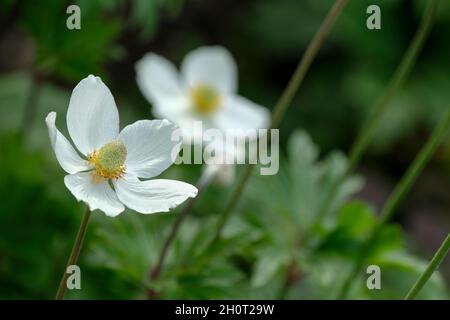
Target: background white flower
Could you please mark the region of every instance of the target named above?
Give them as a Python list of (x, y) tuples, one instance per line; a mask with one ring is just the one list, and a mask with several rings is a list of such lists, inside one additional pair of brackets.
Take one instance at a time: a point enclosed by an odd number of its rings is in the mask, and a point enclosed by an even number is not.
[(118, 216), (126, 207), (142, 213), (166, 212), (180, 204), (188, 198), (197, 196), (197, 189), (192, 185), (174, 180), (158, 179), (142, 181), (138, 178), (151, 178), (158, 175), (173, 163), (172, 154), (173, 150), (179, 151), (181, 142), (170, 141), (172, 134), (178, 127), (166, 120), (142, 120), (127, 126), (119, 133), (119, 115), (113, 96), (107, 87), (100, 78), (89, 75), (76, 86), (72, 93), (67, 114), (67, 124), (69, 133), (80, 154), (73, 148), (71, 144), (55, 127), (56, 113), (51, 111), (46, 118), (50, 139), (58, 161), (64, 170), (69, 173), (64, 180), (66, 186), (78, 200), (86, 202), (92, 210), (99, 209), (109, 216)]
[[(231, 54), (224, 47), (215, 46), (211, 47), (202, 47), (192, 51), (183, 59), (180, 75), (174, 65), (166, 59), (153, 53), (146, 54), (136, 65), (137, 82), (143, 94), (153, 106), (153, 112), (155, 116), (168, 119), (178, 124), (183, 129), (183, 134), (193, 141), (198, 141), (193, 128), (193, 120), (203, 120), (203, 130), (214, 128), (221, 130), (234, 129), (251, 129), (268, 128), (270, 120), (270, 114), (268, 110), (237, 94), (237, 66)], [(231, 152), (225, 144), (223, 150), (217, 150), (223, 152)]]

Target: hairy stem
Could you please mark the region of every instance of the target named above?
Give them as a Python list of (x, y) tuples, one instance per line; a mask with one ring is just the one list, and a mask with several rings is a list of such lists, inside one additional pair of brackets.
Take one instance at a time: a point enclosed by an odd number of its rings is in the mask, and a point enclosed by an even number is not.
[(438, 147), (445, 137), (450, 127), (450, 109), (448, 109), (438, 124), (427, 142), (408, 169), (391, 194), (383, 208), (379, 219), (376, 226), (371, 233), (365, 245), (360, 251), (353, 268), (351, 272), (344, 282), (339, 295), (339, 299), (345, 299), (351, 286), (353, 280), (358, 278), (359, 273), (371, 252), (372, 247), (376, 242), (378, 236), (384, 225), (389, 222), (399, 204), (409, 192), (417, 178), (424, 168)]
[(64, 298), (67, 287), (67, 279), (68, 277), (67, 268), (72, 265), (76, 265), (83, 243), (89, 221), (91, 211), (90, 211), (88, 206), (86, 205), (82, 218), (82, 220), (75, 240), (69, 259), (61, 280), (59, 286), (55, 299), (58, 300), (63, 300)]
[(448, 253), (450, 249), (450, 232), (441, 245), (438, 249), (430, 262), (425, 270), (418, 279), (405, 297), (404, 300), (413, 300), (424, 286), (430, 278), (434, 272), (437, 269)]
[[(320, 48), (333, 25), (349, 0), (337, 0), (329, 12), (322, 24), (314, 36), (298, 65), (288, 84), (277, 103), (272, 114), (271, 129), (277, 128), (283, 118), (285, 113), (296, 93), (302, 84), (305, 77)], [(224, 210), (221, 214), (216, 228), (213, 243), (215, 243), (220, 237), (224, 227), (228, 221), (231, 214), (238, 202), (252, 173), (253, 169), (255, 165), (248, 164), (245, 169), (244, 173), (240, 179), (235, 190), (232, 195)]]

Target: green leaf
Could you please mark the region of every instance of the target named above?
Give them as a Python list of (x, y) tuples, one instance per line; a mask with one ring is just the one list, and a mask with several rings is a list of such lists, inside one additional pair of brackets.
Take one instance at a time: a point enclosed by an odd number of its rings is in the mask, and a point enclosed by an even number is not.
[(346, 231), (348, 235), (354, 238), (360, 239), (368, 233), (373, 227), (376, 221), (375, 212), (368, 205), (360, 201), (355, 201), (346, 204), (342, 208), (339, 214), (337, 223), (338, 227)]
[(254, 268), (252, 277), (251, 281), (251, 285), (255, 287), (260, 287), (266, 284), (271, 280), (282, 266), (286, 265), (290, 257), (286, 255), (274, 254), (266, 254), (262, 253), (262, 258), (258, 260)]

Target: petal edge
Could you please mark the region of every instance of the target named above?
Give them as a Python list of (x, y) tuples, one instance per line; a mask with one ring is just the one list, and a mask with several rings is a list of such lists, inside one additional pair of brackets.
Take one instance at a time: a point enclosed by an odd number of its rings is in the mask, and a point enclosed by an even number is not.
[(57, 159), (62, 168), (68, 173), (72, 174), (77, 172), (82, 171), (89, 169), (89, 167), (85, 160), (83, 160), (67, 139), (64, 136), (56, 127), (55, 123), (56, 119), (56, 112), (50, 112), (47, 116), (45, 120), (48, 130), (50, 141), (55, 153)]
[(196, 196), (198, 192), (197, 188), (187, 183), (174, 180), (160, 179), (141, 181), (136, 177), (130, 175), (126, 175), (121, 179), (114, 181), (114, 184), (118, 198), (129, 208), (144, 214), (150, 214), (160, 212), (167, 212), (179, 205), (188, 199)]
[(114, 191), (106, 180), (99, 183), (93, 183), (91, 173), (89, 172), (83, 172), (65, 176), (64, 181), (66, 186), (78, 201), (82, 201), (88, 204), (91, 211), (98, 209), (104, 212), (107, 216), (114, 217), (123, 212), (125, 208), (118, 198)]

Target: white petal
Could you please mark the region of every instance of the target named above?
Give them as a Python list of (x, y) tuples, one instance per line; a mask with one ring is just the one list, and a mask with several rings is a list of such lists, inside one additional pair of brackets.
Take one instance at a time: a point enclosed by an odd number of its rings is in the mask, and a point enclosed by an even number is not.
[(236, 95), (230, 95), (225, 98), (223, 106), (219, 110), (215, 117), (214, 121), (218, 127), (225, 130), (228, 129), (259, 129), (268, 128), (270, 125), (270, 114), (269, 110), (243, 97)]
[(67, 175), (64, 179), (65, 184), (78, 201), (82, 201), (87, 203), (91, 211), (98, 209), (104, 212), (108, 216), (115, 217), (125, 210), (123, 205), (119, 200), (116, 194), (109, 184), (106, 180), (98, 183), (94, 183), (91, 172), (83, 172), (81, 173)]
[(168, 119), (176, 123), (180, 120), (179, 119), (190, 115), (191, 111), (191, 100), (189, 95), (185, 95), (183, 96), (177, 96), (169, 97), (166, 99), (161, 99), (153, 103), (152, 107), (152, 111), (153, 115), (157, 118), (164, 119)]
[(59, 163), (64, 170), (69, 173), (74, 173), (85, 170), (90, 169), (86, 161), (82, 159), (70, 143), (61, 133), (55, 126), (56, 116), (56, 112), (50, 112), (45, 119), (47, 126), (51, 144), (54, 150), (57, 159)]
[(150, 53), (144, 56), (141, 60), (137, 62), (135, 67), (137, 76), (137, 83), (142, 93), (153, 106), (155, 115), (159, 117), (170, 118), (170, 116), (186, 110), (188, 106), (186, 95), (186, 86), (182, 84), (175, 66), (168, 60), (156, 54)]
[(70, 136), (79, 150), (85, 155), (111, 141), (116, 139), (119, 132), (119, 117), (117, 108), (113, 97), (110, 91), (100, 78), (90, 75), (82, 80), (74, 89), (71, 97), (67, 114), (67, 123)]
[(207, 85), (212, 86), (218, 90), (227, 93), (237, 92), (237, 66), (232, 56), (225, 48), (218, 46), (212, 47), (202, 47), (192, 51), (185, 57), (181, 67), (182, 73), (188, 83), (191, 87), (195, 87), (198, 85)]
[(139, 87), (146, 98), (151, 102), (161, 98), (163, 99), (177, 95), (182, 95), (183, 91), (177, 71), (174, 65), (169, 61), (163, 57), (153, 53), (147, 53), (142, 59), (137, 62), (135, 67), (137, 76), (137, 82)]
[(196, 187), (186, 183), (174, 180), (158, 179), (145, 181), (141, 181), (137, 178), (130, 175), (126, 175), (122, 178), (113, 182), (119, 199), (128, 207), (140, 213), (149, 214), (159, 212), (166, 212), (184, 202), (187, 198), (196, 196), (198, 191)]
[(181, 97), (185, 96), (186, 90), (186, 85), (183, 85), (178, 74), (178, 72), (173, 64), (165, 58), (153, 53), (147, 53), (143, 58), (136, 63), (136, 79), (139, 87), (143, 95), (153, 104), (168, 102), (168, 107), (177, 109), (181, 107), (174, 103), (170, 103), (170, 101), (175, 102)]
[(179, 128), (167, 120), (141, 120), (125, 127), (121, 132), (118, 139), (124, 143), (127, 150), (127, 154), (125, 164), (126, 172), (142, 178), (150, 178), (158, 175), (169, 167), (175, 161), (180, 149), (182, 141), (181, 136), (181, 132), (176, 132)]

